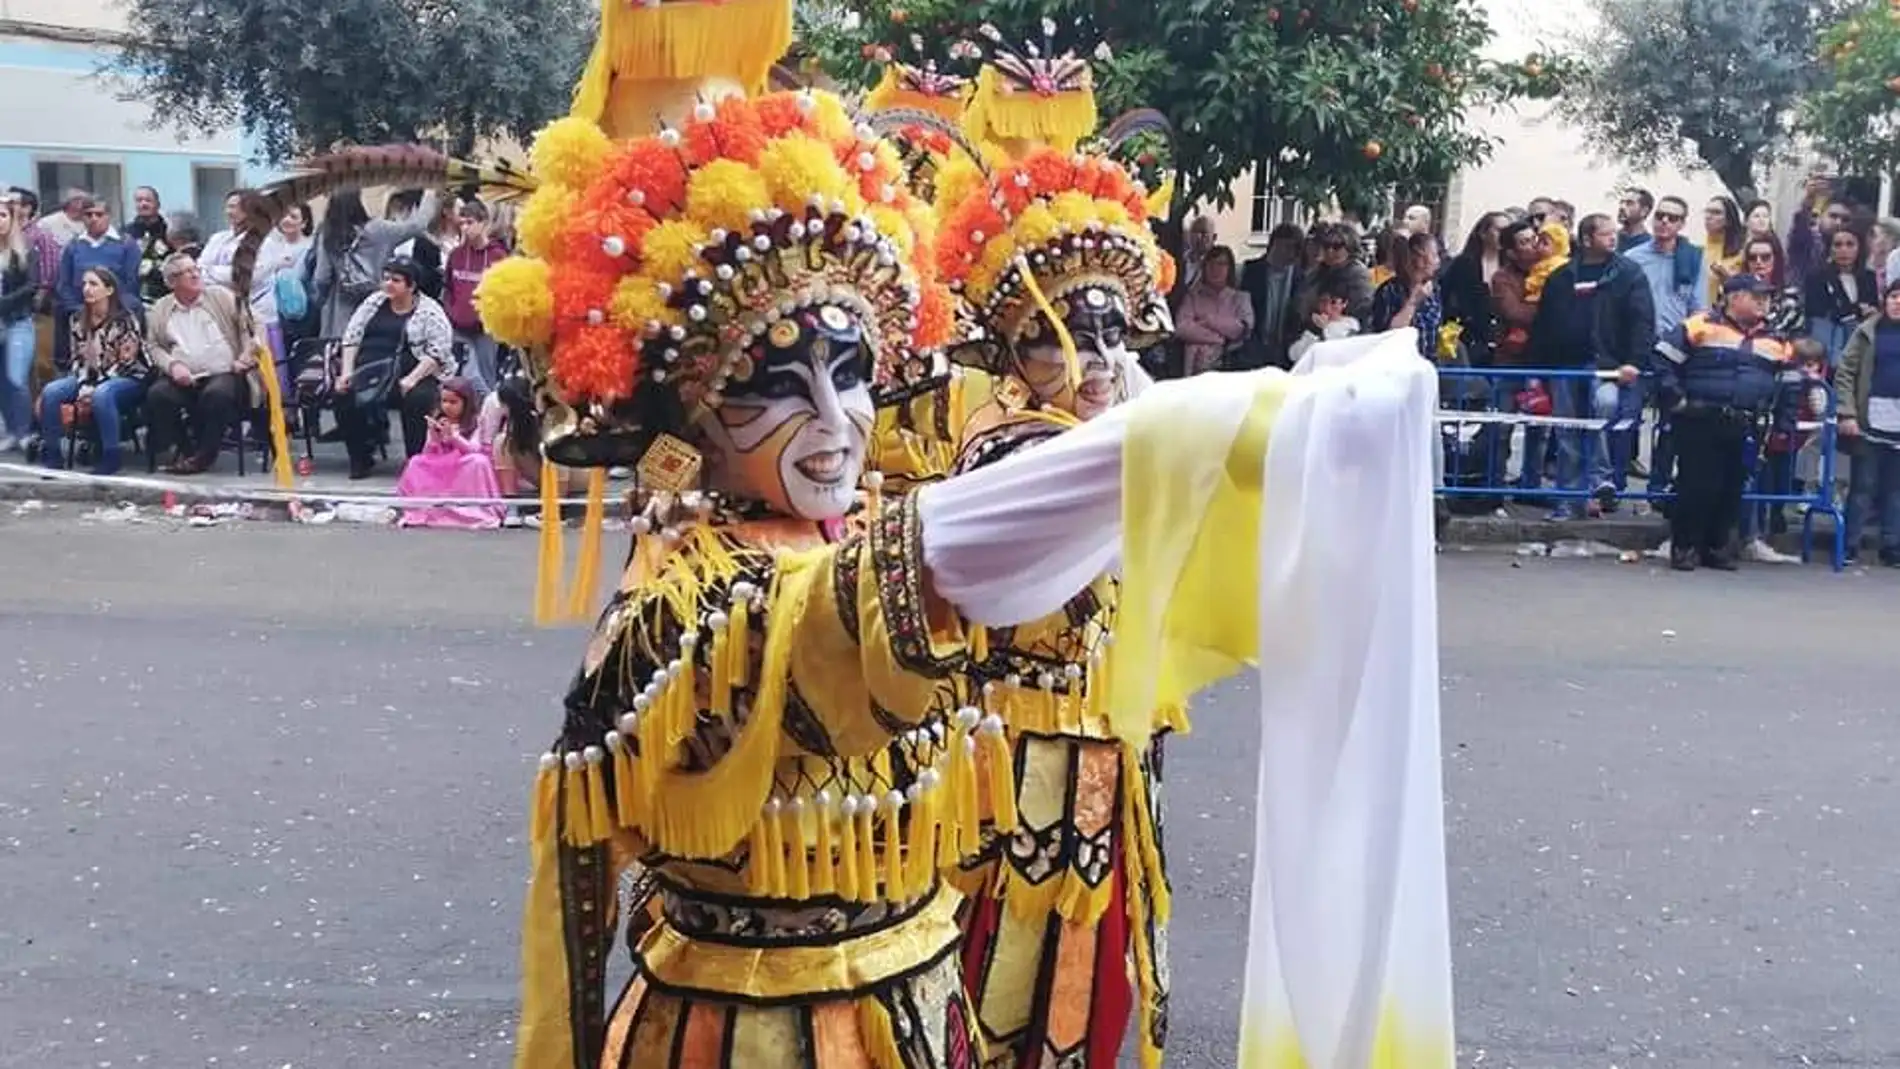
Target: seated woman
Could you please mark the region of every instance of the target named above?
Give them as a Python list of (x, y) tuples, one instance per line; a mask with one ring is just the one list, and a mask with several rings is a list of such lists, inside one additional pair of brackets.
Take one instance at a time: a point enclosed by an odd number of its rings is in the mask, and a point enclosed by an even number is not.
[[(442, 384), (438, 411), (428, 419), (428, 439), (423, 452), (409, 459), (398, 484), (398, 495), (411, 498), (499, 498), (494, 462), (475, 437), (477, 404), (472, 383), (457, 377)], [(499, 506), (465, 505), (431, 505), (405, 509), (400, 525), (490, 529), (500, 526), (502, 518)]]
[(122, 468), (121, 432), (123, 415), (139, 407), (153, 368), (144, 351), (138, 319), (120, 303), (118, 278), (106, 269), (88, 269), (82, 276), (82, 306), (70, 320), (72, 373), (47, 385), (40, 397), (41, 461), (48, 468), (63, 467), (59, 440), (65, 427), (89, 417), (99, 439), (99, 456), (92, 473), (111, 476)]
[(375, 450), (386, 432), (385, 407), (399, 406), (406, 457), (415, 457), (428, 443), (430, 415), (437, 411), (442, 373), (451, 366), (452, 329), (441, 306), (419, 290), (422, 271), (414, 261), (395, 257), (384, 266), (382, 291), (367, 298), (356, 310), (344, 332), (342, 368), (337, 381), (339, 419), (350, 456), (350, 478), (361, 480), (373, 472)]

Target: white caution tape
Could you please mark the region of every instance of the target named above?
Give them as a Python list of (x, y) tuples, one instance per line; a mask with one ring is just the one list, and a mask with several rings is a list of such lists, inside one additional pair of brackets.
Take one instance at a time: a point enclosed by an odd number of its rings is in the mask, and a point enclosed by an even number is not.
[[(274, 487), (237, 487), (133, 476), (104, 476), (78, 471), (55, 470), (32, 465), (0, 462), (0, 475), (18, 480), (24, 479), (171, 494), (181, 498), (284, 503), (356, 504), (408, 508), (525, 505), (539, 505), (539, 497), (508, 499), (490, 497), (424, 498), (388, 493), (337, 493), (313, 487), (287, 491)], [(587, 505), (586, 497), (560, 498), (562, 507)]]

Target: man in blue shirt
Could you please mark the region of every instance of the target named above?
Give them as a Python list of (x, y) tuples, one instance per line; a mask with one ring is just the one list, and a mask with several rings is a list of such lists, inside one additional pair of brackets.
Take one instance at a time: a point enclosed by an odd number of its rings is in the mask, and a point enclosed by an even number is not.
[(135, 317), (142, 314), (139, 280), (140, 246), (121, 235), (112, 224), (108, 208), (98, 198), (86, 197), (82, 206), (83, 232), (66, 245), (61, 255), (57, 279), (54, 286), (55, 362), (63, 375), (71, 361), (68, 320), (83, 304), (81, 283), (85, 272), (97, 268), (109, 271), (117, 278), (119, 300)]
[[(1688, 216), (1688, 203), (1678, 196), (1665, 196), (1658, 201), (1652, 217), (1652, 239), (1629, 250), (1625, 255), (1641, 269), (1649, 282), (1656, 319), (1655, 336), (1667, 337), (1693, 314), (1707, 310), (1707, 294), (1704, 282), (1703, 250), (1680, 235)], [(1655, 444), (1649, 488), (1654, 492), (1667, 492), (1671, 484), (1674, 465), (1673, 441), (1666, 414)]]

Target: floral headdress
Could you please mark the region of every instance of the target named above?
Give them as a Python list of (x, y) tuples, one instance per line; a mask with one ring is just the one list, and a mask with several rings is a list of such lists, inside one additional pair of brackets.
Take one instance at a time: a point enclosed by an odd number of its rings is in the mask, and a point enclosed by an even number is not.
[(878, 383), (902, 373), (918, 349), (942, 344), (951, 330), (951, 300), (936, 276), (931, 213), (905, 189), (903, 166), (893, 148), (853, 121), (837, 96), (808, 90), (702, 103), (680, 128), (616, 144), (585, 120), (558, 120), (536, 139), (532, 159), (544, 185), (529, 202), (518, 226), (526, 256), (512, 258), (485, 275), (477, 295), (486, 326), (497, 339), (526, 349), (541, 367), (545, 449), (556, 462), (593, 466), (633, 462), (656, 433), (679, 431), (701, 410), (721, 404), (726, 383), (749, 376), (755, 354), (776, 325), (809, 308), (833, 304), (858, 315)]
[[(984, 325), (992, 341), (1010, 342), (1022, 335), (1031, 318), (1040, 313), (1058, 321), (1054, 306), (1084, 288), (1106, 289), (1124, 300), (1137, 346), (1167, 334), (1171, 327), (1163, 295), (1173, 287), (1174, 265), (1153, 236), (1144, 190), (1119, 163), (1105, 157), (1040, 148), (996, 170), (988, 181), (943, 210), (937, 255), (939, 272)], [(957, 355), (974, 359), (982, 350), (965, 347)]]

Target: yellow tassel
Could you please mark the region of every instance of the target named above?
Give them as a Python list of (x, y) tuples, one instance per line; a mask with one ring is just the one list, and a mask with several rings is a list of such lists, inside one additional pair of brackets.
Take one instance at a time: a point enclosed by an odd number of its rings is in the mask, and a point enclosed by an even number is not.
[(1018, 274), (1026, 291), (1040, 312), (1051, 325), (1061, 348), (1070, 386), (1079, 389), (1082, 379), (1081, 370), (1076, 343), (1061, 317), (1052, 306), (1030, 269), (1026, 259), (1018, 258)]
[(266, 392), (273, 459), (274, 483), (281, 489), (290, 489), (293, 485), (293, 474), (282, 386), (278, 378), (274, 358), (269, 345), (260, 342), (256, 347), (256, 359)]
[(802, 901), (811, 898), (810, 859), (804, 828), (804, 819), (807, 806), (803, 799), (794, 797), (781, 813), (783, 836), (788, 851), (786, 893), (789, 898)]
[(986, 765), (991, 819), (1005, 833), (1015, 828), (1018, 820), (1016, 804), (1012, 749), (999, 719), (987, 717), (979, 733), (979, 745), (983, 750), (983, 760)]
[(731, 714), (731, 688), (730, 657), (728, 653), (728, 634), (725, 626), (715, 624), (709, 662), (712, 675), (709, 709), (716, 715), (723, 718)]
[(954, 764), (958, 782), (957, 793), (958, 854), (963, 857), (973, 854), (981, 847), (981, 814), (976, 756), (976, 741), (966, 732), (951, 760)]
[(934, 785), (926, 778), (912, 806), (910, 832), (908, 845), (909, 857), (908, 887), (912, 898), (920, 897), (932, 884), (937, 861), (937, 800)]
[(847, 792), (840, 807), (841, 818), (839, 826), (837, 879), (836, 886), (837, 893), (848, 901), (863, 901), (858, 864), (858, 841), (855, 797)]
[(771, 846), (767, 829), (773, 824), (763, 815), (748, 835), (749, 861), (746, 872), (746, 883), (749, 894), (760, 897), (771, 897), (769, 858), (771, 853)]
[(981, 626), (973, 626), (970, 630), (970, 655), (978, 663), (988, 662), (989, 657), (988, 628)]
[(651, 701), (642, 713), (639, 728), (640, 763), (645, 769), (642, 781), (643, 797), (650, 796), (657, 778), (669, 768), (675, 750), (669, 736), (668, 714), (666, 692), (662, 691), (658, 697)]
[(607, 471), (596, 467), (589, 474), (586, 505), (582, 527), (581, 541), (573, 584), (568, 593), (566, 613), (571, 622), (585, 622), (589, 617), (599, 579), (605, 514), (605, 494)]
[(610, 841), (614, 833), (613, 813), (608, 805), (603, 764), (605, 755), (599, 747), (589, 746), (584, 753), (585, 766), (582, 772), (585, 781), (590, 819), (590, 839), (594, 842)]
[(544, 753), (541, 758), (534, 785), (531, 816), (531, 838), (537, 842), (546, 842), (560, 827), (560, 784), (563, 767), (559, 758), (554, 753)]
[(632, 828), (637, 826), (642, 807), (639, 794), (640, 783), (631, 749), (634, 740), (617, 733), (608, 736), (613, 757), (615, 811), (618, 823), (621, 827)]
[(563, 841), (572, 846), (588, 845), (592, 827), (591, 817), (588, 811), (584, 777), (584, 759), (579, 752), (570, 751), (563, 756), (564, 772), (562, 787), (564, 798)]
[(828, 792), (821, 791), (816, 797), (813, 813), (816, 826), (815, 856), (812, 862), (810, 890), (814, 896), (825, 896), (835, 894), (838, 888), (834, 847), (833, 821), (836, 814), (833, 802)]
[(874, 825), (879, 799), (873, 794), (860, 795), (857, 820), (858, 872), (858, 892), (855, 899), (864, 902), (876, 902), (879, 898), (879, 885)]
[(540, 478), (542, 526), (540, 535), (535, 607), (535, 621), (538, 626), (551, 626), (560, 622), (559, 588), (564, 565), (559, 506), (559, 477), (553, 463), (544, 459)]
[(746, 597), (735, 597), (731, 609), (728, 642), (729, 673), (730, 687), (743, 688), (750, 684), (750, 599)]
[(892, 902), (903, 902), (905, 886), (904, 855), (902, 845), (902, 826), (904, 815), (902, 811), (903, 796), (894, 791), (887, 795), (883, 841), (885, 879), (884, 900)]
[(866, 1053), (874, 1069), (906, 1069), (897, 1044), (894, 1027), (887, 1009), (875, 995), (866, 995), (857, 1000), (858, 1022)]
[(780, 818), (783, 806), (779, 799), (773, 798), (767, 804), (758, 824), (764, 849), (761, 860), (763, 869), (763, 894), (767, 897), (776, 898), (784, 896), (786, 884), (784, 873), (785, 862), (782, 838), (782, 827)]

